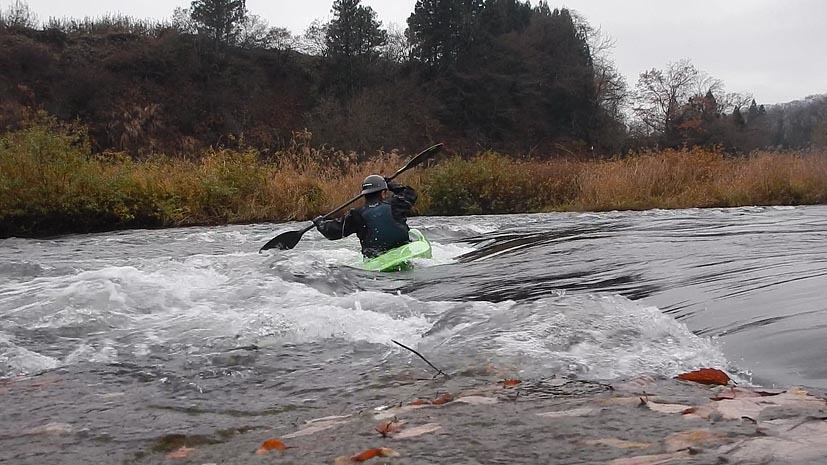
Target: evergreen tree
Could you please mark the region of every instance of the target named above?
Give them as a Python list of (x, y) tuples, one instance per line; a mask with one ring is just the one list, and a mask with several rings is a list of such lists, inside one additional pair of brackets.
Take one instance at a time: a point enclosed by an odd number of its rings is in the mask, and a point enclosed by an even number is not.
[(326, 37), (326, 43), (329, 55), (334, 58), (340, 58), (351, 59), (357, 57), (363, 57), (377, 54), (377, 49), (387, 43), (387, 32), (381, 28), (381, 22), (377, 20), (376, 12), (370, 7), (360, 5), (361, 0), (336, 0), (333, 5), (332, 10), (334, 17), (328, 25)]
[(533, 11), (530, 3), (525, 3), (518, 0), (485, 0), (484, 8), (480, 16), (480, 29), (482, 33), (494, 36), (508, 33), (514, 31), (522, 31), (528, 26)]
[(423, 64), (432, 71), (444, 71), (457, 62), (458, 58), (470, 48), (476, 38), (479, 24), (479, 17), (483, 9), (483, 0), (418, 0), (415, 5), (414, 11), (408, 19), (408, 39), (412, 48), (412, 57)]
[(334, 17), (327, 27), (325, 41), (328, 55), (332, 62), (334, 75), (341, 77), (348, 92), (352, 95), (357, 81), (357, 69), (370, 63), (378, 54), (378, 48), (386, 44), (388, 37), (387, 32), (381, 28), (381, 22), (377, 20), (376, 13), (372, 8), (361, 5), (361, 0), (336, 0), (333, 4), (331, 11)]
[(747, 120), (748, 122), (752, 122), (759, 116), (759, 112), (757, 104), (755, 100), (753, 99), (748, 109), (747, 116)]
[(203, 35), (213, 42), (215, 48), (225, 45), (231, 45), (236, 43), (240, 28), (247, 15), (246, 0), (195, 0), (191, 3), (190, 14), (199, 34)]

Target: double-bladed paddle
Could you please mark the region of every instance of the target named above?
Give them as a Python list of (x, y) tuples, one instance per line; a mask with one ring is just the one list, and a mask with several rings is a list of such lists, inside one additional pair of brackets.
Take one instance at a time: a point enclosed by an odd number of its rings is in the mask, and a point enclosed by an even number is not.
[[(312, 223), (303, 229), (298, 231), (290, 231), (282, 233), (269, 241), (261, 248), (259, 252), (275, 248), (283, 250), (288, 250), (294, 248), (300, 240), (303, 234), (316, 226)], [(426, 160), (438, 152), (442, 148), (443, 144), (439, 143), (424, 150), (411, 159), (408, 163), (387, 179), (392, 180), (407, 170), (419, 165)], [(321, 218), (328, 219), (333, 215), (364, 196), (360, 193)]]

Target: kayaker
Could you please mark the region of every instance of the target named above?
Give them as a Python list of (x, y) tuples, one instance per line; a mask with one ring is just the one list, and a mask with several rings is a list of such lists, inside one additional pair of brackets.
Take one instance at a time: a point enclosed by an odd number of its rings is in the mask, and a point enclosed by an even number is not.
[(336, 240), (356, 233), (360, 240), (363, 255), (368, 258), (373, 258), (389, 250), (409, 243), (409, 228), (406, 221), (417, 199), (417, 192), (409, 187), (390, 181), (379, 175), (369, 175), (363, 182), (361, 192), (364, 196), (364, 205), (351, 210), (344, 216), (338, 219), (326, 220), (322, 217), (318, 217), (312, 221), (320, 233), (330, 240)]

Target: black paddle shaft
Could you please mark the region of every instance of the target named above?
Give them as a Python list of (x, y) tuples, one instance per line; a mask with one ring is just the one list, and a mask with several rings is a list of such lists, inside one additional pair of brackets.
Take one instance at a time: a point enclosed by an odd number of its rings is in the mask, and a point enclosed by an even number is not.
[[(270, 240), (260, 249), (259, 253), (273, 248), (277, 248), (281, 250), (288, 250), (294, 248), (298, 243), (304, 234), (316, 225), (312, 224), (299, 231), (289, 231), (281, 234)], [(411, 159), (408, 163), (387, 179), (392, 180), (409, 169), (417, 166), (435, 154), (442, 148), (443, 144), (439, 143), (424, 150)], [(360, 199), (363, 195), (359, 194), (346, 202), (322, 217), (327, 219), (349, 205)]]

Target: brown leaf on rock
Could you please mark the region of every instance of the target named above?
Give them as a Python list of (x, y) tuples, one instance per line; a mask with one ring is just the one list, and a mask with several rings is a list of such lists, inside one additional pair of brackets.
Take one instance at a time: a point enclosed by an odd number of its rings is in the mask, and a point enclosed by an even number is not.
[(418, 406), (431, 405), (431, 401), (428, 400), (418, 399), (408, 404), (410, 406)]
[(185, 458), (189, 456), (189, 455), (196, 450), (185, 446), (181, 446), (181, 447), (167, 454), (166, 453), (166, 458), (177, 459)]
[(453, 395), (449, 393), (445, 393), (436, 398), (432, 403), (434, 405), (442, 405), (453, 401), (454, 399)]
[(401, 430), (402, 426), (402, 423), (396, 420), (391, 421), (387, 421), (379, 423), (374, 429), (384, 438), (385, 437), (391, 436)]
[(281, 441), (277, 439), (271, 439), (263, 442), (261, 446), (255, 453), (258, 455), (263, 455), (269, 453), (270, 451), (277, 450), (282, 451), (287, 449), (287, 446)]
[(504, 387), (511, 387), (516, 386), (522, 383), (522, 381), (517, 379), (508, 379), (501, 381), (501, 383)]
[(676, 378), (683, 380), (709, 385), (727, 385), (730, 381), (729, 376), (721, 370), (708, 368), (704, 368), (702, 369), (687, 373), (679, 374)]
[(350, 465), (355, 463), (359, 463), (378, 457), (397, 457), (401, 455), (397, 452), (388, 448), (376, 448), (366, 450), (354, 456), (340, 456), (334, 459), (334, 465)]

